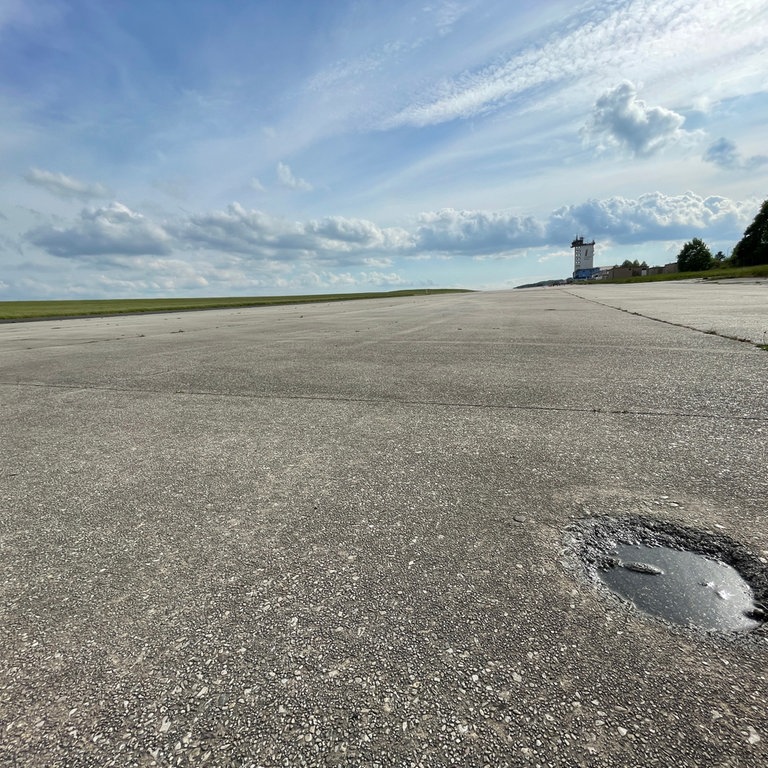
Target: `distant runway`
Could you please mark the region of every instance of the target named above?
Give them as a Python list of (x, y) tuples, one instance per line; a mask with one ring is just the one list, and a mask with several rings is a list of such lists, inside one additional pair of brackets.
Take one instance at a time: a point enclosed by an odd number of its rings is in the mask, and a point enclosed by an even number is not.
[(706, 635), (649, 619), (582, 579), (567, 557), (568, 527), (591, 516), (638, 514), (728, 535), (768, 562), (768, 475), (766, 467), (768, 353), (758, 348), (768, 325), (768, 287), (752, 282), (570, 287), (127, 317), (0, 325), (0, 570), (0, 764), (20, 766), (468, 766), (765, 765), (768, 761), (768, 646), (764, 630), (742, 637)]

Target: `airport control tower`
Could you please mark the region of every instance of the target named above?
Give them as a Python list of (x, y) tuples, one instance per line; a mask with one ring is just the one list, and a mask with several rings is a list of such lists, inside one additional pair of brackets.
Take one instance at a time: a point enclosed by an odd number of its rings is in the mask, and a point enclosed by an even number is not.
[(594, 271), (593, 263), (595, 242), (584, 242), (583, 236), (579, 236), (570, 244), (574, 251), (574, 266), (573, 279), (587, 278), (591, 277)]

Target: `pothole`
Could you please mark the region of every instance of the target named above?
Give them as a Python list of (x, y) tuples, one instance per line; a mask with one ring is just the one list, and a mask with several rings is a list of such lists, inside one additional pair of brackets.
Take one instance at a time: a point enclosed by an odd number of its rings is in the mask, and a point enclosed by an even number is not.
[(589, 518), (569, 528), (569, 546), (593, 582), (603, 586), (641, 611), (671, 623), (712, 631), (727, 632), (748, 632), (763, 626), (768, 618), (763, 604), (768, 598), (768, 571), (765, 564), (749, 550), (724, 534), (693, 529), (674, 523), (635, 516), (623, 518)]
[(698, 626), (704, 629), (746, 631), (758, 628), (763, 618), (755, 602), (753, 590), (734, 568), (721, 561), (692, 552), (657, 546), (619, 544), (609, 552), (605, 567), (599, 570), (598, 577), (611, 591), (633, 603), (640, 610), (677, 624)]

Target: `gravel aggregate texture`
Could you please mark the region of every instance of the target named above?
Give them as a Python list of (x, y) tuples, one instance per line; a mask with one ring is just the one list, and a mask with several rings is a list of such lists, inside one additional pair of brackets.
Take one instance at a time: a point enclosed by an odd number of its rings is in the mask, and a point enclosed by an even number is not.
[[(574, 561), (573, 531), (589, 529), (589, 519), (630, 517), (719, 534), (743, 548), (756, 570), (768, 562), (768, 353), (754, 345), (767, 318), (764, 285), (676, 285), (669, 305), (631, 286), (543, 289), (129, 317), (0, 325), (0, 766), (409, 766), (762, 766), (768, 764), (768, 633), (707, 633), (654, 620), (598, 587)], [(746, 306), (755, 306), (742, 325), (757, 329), (751, 344), (726, 338)], [(705, 329), (669, 322), (709, 313)], [(731, 301), (708, 305), (712, 291), (726, 291)]]

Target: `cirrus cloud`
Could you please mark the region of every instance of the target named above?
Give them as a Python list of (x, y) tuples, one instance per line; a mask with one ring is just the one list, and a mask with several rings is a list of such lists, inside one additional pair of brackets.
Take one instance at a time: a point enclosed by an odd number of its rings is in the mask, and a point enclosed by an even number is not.
[(95, 183), (86, 183), (61, 173), (56, 173), (35, 168), (31, 168), (23, 177), (30, 184), (40, 187), (57, 196), (65, 198), (75, 198), (85, 200), (97, 198), (106, 198), (110, 196), (109, 190), (101, 184)]
[(304, 179), (296, 176), (288, 165), (282, 162), (278, 162), (276, 171), (278, 182), (282, 187), (293, 190), (302, 191), (312, 191), (313, 185)]

